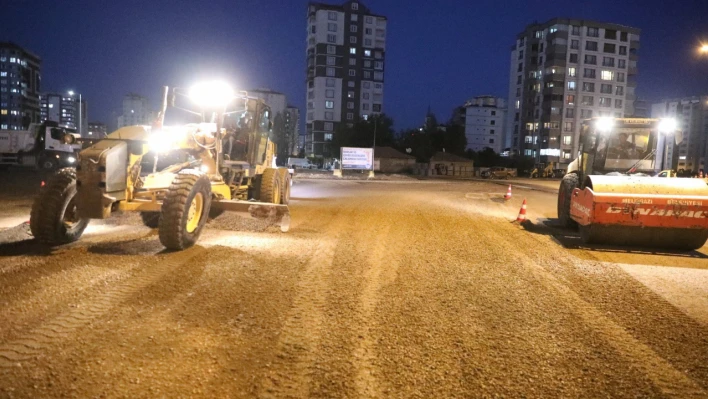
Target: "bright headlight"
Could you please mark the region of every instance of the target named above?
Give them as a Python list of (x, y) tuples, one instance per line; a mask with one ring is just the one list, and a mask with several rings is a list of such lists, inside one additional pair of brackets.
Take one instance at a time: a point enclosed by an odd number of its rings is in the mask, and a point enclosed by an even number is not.
[(69, 163), (73, 163), (76, 162), (76, 158), (71, 156), (67, 158), (67, 162)]
[(206, 82), (195, 85), (190, 89), (189, 94), (190, 99), (196, 104), (205, 108), (221, 106), (222, 107), (227, 105), (234, 97), (234, 91), (229, 85), (223, 82), (214, 81), (212, 82)]
[(162, 134), (151, 134), (148, 139), (148, 145), (151, 151), (159, 153), (163, 153), (169, 151), (172, 147), (172, 141), (168, 135)]
[(596, 125), (596, 129), (601, 132), (609, 132), (614, 126), (614, 119), (610, 117), (601, 117), (596, 120), (595, 125)]
[(672, 133), (676, 131), (678, 127), (678, 123), (676, 119), (672, 118), (663, 118), (659, 121), (658, 128), (659, 132), (666, 133)]

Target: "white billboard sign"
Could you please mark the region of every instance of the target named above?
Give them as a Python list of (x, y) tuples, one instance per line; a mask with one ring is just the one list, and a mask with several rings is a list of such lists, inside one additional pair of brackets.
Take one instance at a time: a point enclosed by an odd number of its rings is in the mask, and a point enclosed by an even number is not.
[(342, 159), (341, 165), (342, 169), (348, 169), (369, 170), (372, 168), (373, 156), (373, 149), (369, 148), (341, 147)]

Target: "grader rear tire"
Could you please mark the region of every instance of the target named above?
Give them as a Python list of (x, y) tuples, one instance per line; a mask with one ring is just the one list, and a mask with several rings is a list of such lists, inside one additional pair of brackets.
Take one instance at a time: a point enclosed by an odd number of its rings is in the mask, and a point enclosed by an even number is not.
[(35, 200), (32, 207), (30, 219), (30, 229), (34, 237), (41, 243), (52, 246), (70, 243), (79, 239), (89, 222), (89, 218), (78, 218), (75, 199), (77, 191), (76, 172), (74, 168), (63, 168), (55, 173), (41, 190), (39, 195)]
[(207, 176), (199, 172), (191, 170), (180, 171), (173, 181), (163, 201), (161, 216), (159, 220), (159, 235), (160, 241), (168, 250), (182, 250), (190, 247), (196, 243), (208, 219), (211, 202), (211, 184)]
[(268, 203), (279, 204), (281, 203), (282, 194), (281, 179), (278, 170), (274, 168), (267, 168), (261, 176), (260, 187), (260, 201)]
[(289, 202), (290, 197), (291, 181), (291, 176), (287, 168), (278, 168), (279, 178), (280, 176), (281, 190), (281, 197), (280, 204), (287, 205)]

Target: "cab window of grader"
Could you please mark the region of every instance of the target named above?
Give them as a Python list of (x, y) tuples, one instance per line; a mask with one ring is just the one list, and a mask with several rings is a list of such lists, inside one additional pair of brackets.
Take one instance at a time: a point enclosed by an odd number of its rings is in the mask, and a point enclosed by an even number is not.
[(270, 112), (267, 108), (266, 111), (265, 109), (261, 115), (261, 117), (259, 123), (259, 132), (266, 134), (269, 132), (270, 124)]

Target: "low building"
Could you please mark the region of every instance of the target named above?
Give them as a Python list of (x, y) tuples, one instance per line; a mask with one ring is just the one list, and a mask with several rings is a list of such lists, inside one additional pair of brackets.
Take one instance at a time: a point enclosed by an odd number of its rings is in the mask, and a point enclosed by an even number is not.
[(418, 164), (416, 172), (418, 174), (429, 176), (444, 176), (467, 177), (472, 177), (474, 174), (474, 165), (473, 160), (453, 154), (444, 152), (436, 152), (431, 158), (427, 164)]
[(374, 170), (383, 173), (397, 173), (412, 172), (416, 165), (415, 157), (407, 154), (405, 154), (390, 147), (374, 147)]
[(107, 134), (107, 128), (105, 124), (100, 122), (88, 122), (88, 131), (87, 138), (94, 138), (99, 139), (104, 138)]

